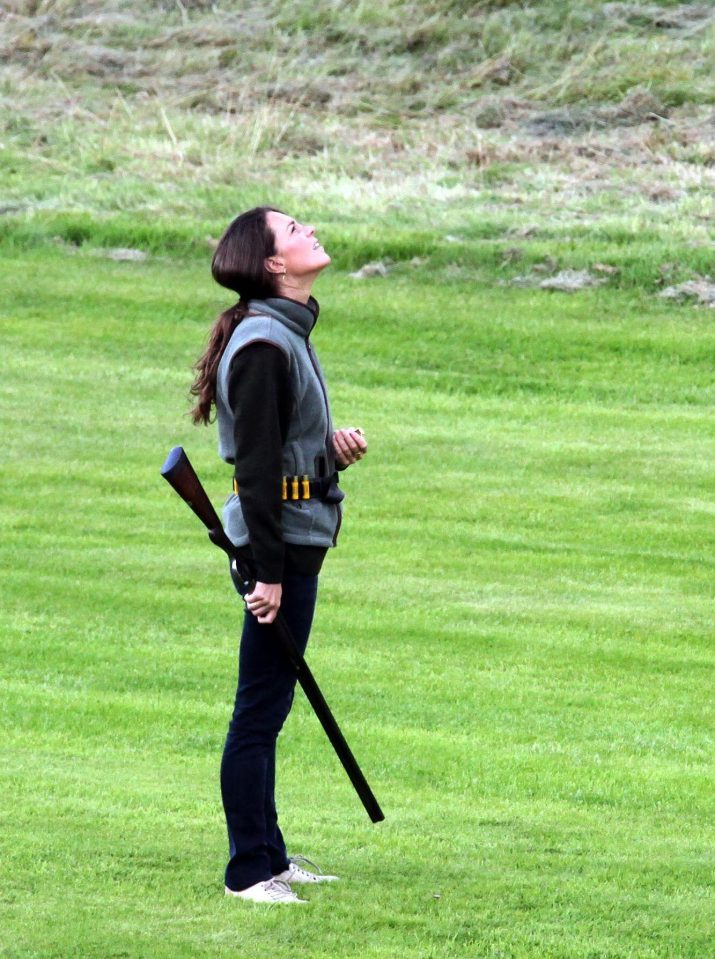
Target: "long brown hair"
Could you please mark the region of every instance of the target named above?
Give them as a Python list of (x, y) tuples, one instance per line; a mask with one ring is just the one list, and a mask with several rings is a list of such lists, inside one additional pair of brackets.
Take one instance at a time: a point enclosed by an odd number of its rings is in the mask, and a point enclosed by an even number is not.
[(208, 424), (211, 420), (212, 408), (215, 404), (217, 371), (222, 354), (238, 324), (248, 313), (250, 300), (278, 296), (278, 276), (265, 269), (265, 258), (275, 255), (275, 237), (267, 222), (268, 211), (281, 212), (272, 207), (262, 206), (246, 211), (233, 220), (220, 239), (212, 259), (211, 269), (214, 281), (238, 293), (239, 299), (235, 305), (220, 314), (210, 332), (207, 347), (194, 366), (196, 377), (190, 389), (191, 395), (197, 397), (197, 403), (190, 412), (193, 422)]

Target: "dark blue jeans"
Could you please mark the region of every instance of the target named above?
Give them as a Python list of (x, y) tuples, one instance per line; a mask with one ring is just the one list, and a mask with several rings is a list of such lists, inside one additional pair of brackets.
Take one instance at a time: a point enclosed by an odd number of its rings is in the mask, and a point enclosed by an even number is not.
[[(246, 612), (239, 651), (238, 687), (221, 763), (221, 790), (228, 831), (230, 857), (225, 874), (226, 885), (233, 890), (241, 890), (271, 877), (289, 867), (285, 844), (278, 824), (274, 793), (276, 740), (292, 706), (296, 677), (270, 627), (260, 624), (251, 613)], [(302, 654), (306, 651), (317, 595), (318, 576), (286, 574), (283, 581), (281, 609)]]

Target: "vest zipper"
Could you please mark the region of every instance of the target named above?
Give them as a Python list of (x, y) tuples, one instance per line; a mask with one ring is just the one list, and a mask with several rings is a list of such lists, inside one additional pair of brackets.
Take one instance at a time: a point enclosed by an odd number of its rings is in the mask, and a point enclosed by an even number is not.
[(337, 546), (337, 540), (339, 532), (341, 527), (342, 519), (342, 504), (338, 503), (336, 506), (338, 513), (338, 519), (333, 539), (333, 546)]
[(328, 423), (328, 427), (326, 433), (326, 450), (330, 449), (329, 445), (331, 441), (330, 432), (330, 416), (328, 399), (326, 390), (316, 361), (309, 341), (306, 337), (306, 344), (311, 363), (318, 379), (325, 402), (326, 418)]

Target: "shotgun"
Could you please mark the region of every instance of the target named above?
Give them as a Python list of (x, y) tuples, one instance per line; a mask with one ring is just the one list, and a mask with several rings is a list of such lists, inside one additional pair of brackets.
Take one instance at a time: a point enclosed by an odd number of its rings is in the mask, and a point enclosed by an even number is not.
[[(295, 672), (298, 680), (373, 823), (384, 821), (384, 815), (305, 660), (296, 645), (288, 625), (280, 611), (270, 626), (271, 632), (279, 644)], [(243, 597), (254, 590), (254, 582), (241, 560), (234, 545), (229, 539), (208, 496), (182, 447), (173, 447), (161, 469), (161, 474), (207, 528), (209, 539), (228, 556), (232, 581), (238, 593)]]

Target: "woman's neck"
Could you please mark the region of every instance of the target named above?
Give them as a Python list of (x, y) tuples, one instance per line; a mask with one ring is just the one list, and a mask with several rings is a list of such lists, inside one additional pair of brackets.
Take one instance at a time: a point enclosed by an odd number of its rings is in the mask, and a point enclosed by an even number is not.
[(280, 279), (278, 285), (279, 296), (294, 300), (303, 304), (307, 304), (311, 296), (312, 286), (317, 276), (313, 274), (297, 278), (288, 277), (286, 280)]
[(307, 291), (301, 288), (294, 287), (281, 284), (279, 285), (278, 296), (289, 299), (303, 304), (307, 304), (311, 295), (309, 288)]

